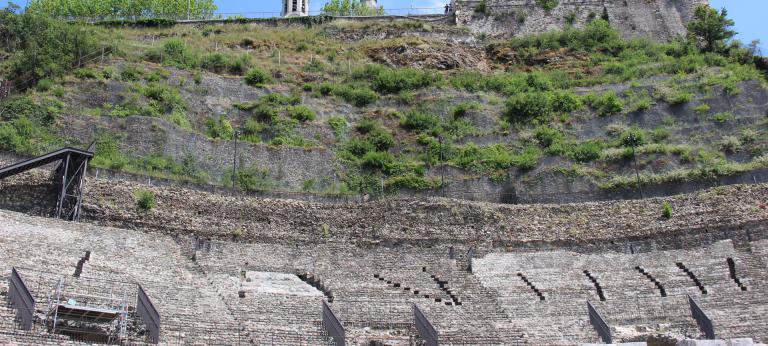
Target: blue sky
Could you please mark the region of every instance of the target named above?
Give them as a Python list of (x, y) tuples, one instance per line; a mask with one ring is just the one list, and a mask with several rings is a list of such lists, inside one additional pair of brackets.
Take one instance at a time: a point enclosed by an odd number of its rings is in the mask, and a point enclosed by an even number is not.
[[(740, 33), (738, 38), (746, 43), (754, 39), (762, 40), (763, 55), (768, 55), (768, 27), (763, 18), (768, 12), (768, 1), (764, 0), (710, 0), (710, 4), (714, 7), (719, 8), (725, 7), (729, 12), (729, 16), (736, 21), (736, 30)], [(248, 1), (238, 0), (215, 0), (219, 8), (219, 12), (226, 13), (259, 12), (279, 12), (281, 0), (252, 0)], [(447, 0), (379, 0), (379, 4), (389, 9), (416, 7), (439, 7), (444, 5)], [(327, 0), (310, 0), (311, 11), (318, 11)], [(16, 3), (23, 5), (26, 0), (17, 0)], [(0, 4), (7, 4), (6, 0), (0, 0)]]

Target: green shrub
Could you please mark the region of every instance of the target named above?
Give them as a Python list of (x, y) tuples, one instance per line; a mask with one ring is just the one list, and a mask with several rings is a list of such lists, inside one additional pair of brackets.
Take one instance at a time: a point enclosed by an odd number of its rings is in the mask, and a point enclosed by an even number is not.
[(568, 28), (562, 31), (554, 31), (543, 34), (518, 37), (510, 40), (509, 46), (516, 50), (522, 50), (525, 48), (535, 48), (541, 50), (556, 50), (562, 48), (568, 48), (574, 50), (591, 52), (596, 51), (604, 51), (612, 53), (619, 53), (625, 44), (618, 32), (612, 28), (608, 22), (604, 20), (595, 20), (583, 28)]
[(620, 138), (621, 145), (628, 147), (633, 147), (631, 146), (637, 147), (641, 146), (647, 143), (646, 140), (646, 134), (644, 130), (636, 127), (634, 127), (624, 131), (621, 135)]
[(511, 161), (512, 165), (519, 168), (523, 170), (529, 170), (535, 168), (538, 164), (541, 154), (540, 150), (536, 147), (532, 146), (528, 146), (513, 156)]
[(552, 111), (557, 112), (562, 112), (569, 113), (582, 108), (582, 103), (579, 97), (573, 93), (569, 91), (558, 91), (553, 93), (552, 94), (551, 101), (551, 105)]
[(207, 129), (207, 133), (208, 137), (215, 139), (232, 140), (234, 135), (234, 131), (230, 122), (224, 115), (221, 115), (217, 118), (209, 118), (206, 122)]
[(171, 38), (164, 42), (162, 46), (158, 49), (155, 49), (148, 52), (146, 58), (150, 61), (176, 67), (182, 69), (195, 69), (199, 64), (199, 60), (198, 53), (190, 49), (183, 40), (176, 38)]
[(326, 67), (325, 68), (326, 65), (321, 61), (316, 59), (312, 59), (309, 63), (305, 64), (302, 68), (303, 71), (308, 72), (320, 73), (325, 71)]
[(156, 109), (161, 114), (175, 110), (186, 110), (186, 104), (178, 89), (167, 85), (153, 82), (149, 82), (146, 86), (139, 89), (140, 93), (151, 100), (150, 105)]
[(585, 163), (593, 161), (598, 159), (603, 148), (602, 142), (596, 140), (580, 143), (573, 147), (568, 153), (568, 157), (577, 162), (581, 163)]
[(366, 69), (354, 75), (360, 78), (370, 78), (374, 90), (384, 93), (397, 93), (407, 90), (414, 90), (434, 85), (441, 80), (441, 76), (433, 72), (409, 68), (394, 69), (381, 67), (376, 65), (370, 65)]
[(362, 134), (367, 134), (371, 132), (380, 127), (381, 127), (381, 124), (375, 120), (369, 118), (365, 118), (363, 119), (362, 119), (356, 124), (355, 129), (358, 132)]
[(129, 158), (119, 150), (117, 140), (111, 134), (103, 133), (96, 138), (96, 154), (91, 162), (94, 166), (99, 167), (119, 170), (125, 168), (129, 162)]
[(665, 141), (670, 138), (672, 134), (668, 129), (664, 128), (658, 128), (651, 130), (649, 133), (651, 140), (655, 143), (660, 143)]
[(419, 132), (435, 128), (439, 125), (440, 119), (436, 116), (425, 112), (421, 110), (412, 110), (407, 112), (401, 117), (400, 122), (400, 126), (410, 130)]
[(99, 74), (94, 70), (89, 68), (81, 68), (74, 71), (75, 78), (76, 77), (80, 79), (97, 79), (99, 78)]
[(679, 91), (665, 96), (665, 101), (673, 105), (682, 104), (692, 101), (695, 96), (694, 94), (689, 92), (683, 91)]
[(404, 90), (399, 93), (399, 99), (402, 104), (408, 105), (413, 104), (416, 98), (414, 92), (408, 90)]
[(536, 3), (546, 11), (548, 12), (550, 11), (559, 5), (559, 0), (536, 0)]
[(622, 112), (624, 106), (623, 102), (613, 91), (604, 93), (600, 96), (590, 95), (587, 97), (587, 101), (590, 105), (596, 112), (600, 116), (605, 116)]
[(670, 203), (668, 201), (664, 201), (662, 205), (662, 216), (667, 219), (670, 219), (673, 215), (673, 210)]
[(702, 104), (698, 105), (693, 108), (696, 113), (700, 114), (704, 114), (708, 113), (711, 109), (711, 107), (707, 104)]
[(511, 96), (506, 102), (506, 115), (511, 122), (523, 122), (528, 120), (548, 117), (551, 111), (551, 107), (549, 95), (546, 93), (533, 92), (535, 93), (524, 93)]
[(475, 13), (479, 13), (486, 14), (487, 12), (487, 5), (485, 0), (483, 0), (479, 3), (478, 3), (474, 10)]
[(151, 73), (146, 77), (146, 81), (151, 83), (152, 82), (158, 82), (162, 80), (166, 80), (170, 77), (170, 73), (166, 70), (162, 69), (164, 70), (158, 70)]
[[(273, 189), (276, 185), (275, 181), (271, 178), (269, 169), (260, 167), (253, 165), (254, 166), (238, 167), (237, 172), (234, 179), (236, 187), (245, 191), (263, 191)], [(233, 179), (233, 174), (232, 170), (227, 170), (222, 177), (222, 184), (231, 186)]]
[(756, 141), (758, 137), (758, 133), (754, 130), (749, 128), (744, 128), (741, 133), (740, 138), (744, 143), (750, 143)]
[(449, 83), (456, 89), (462, 89), (471, 92), (475, 92), (485, 90), (487, 86), (486, 79), (484, 75), (478, 72), (474, 71), (463, 71), (452, 75), (449, 79)]
[(27, 155), (37, 155), (54, 147), (62, 145), (57, 138), (51, 131), (60, 110), (59, 102), (48, 103), (36, 101), (27, 96), (8, 98), (0, 104), (0, 149), (11, 151)]
[(258, 119), (262, 121), (269, 122), (273, 122), (277, 120), (280, 114), (279, 111), (278, 106), (270, 103), (259, 102), (254, 104), (238, 105), (234, 106), (240, 110), (249, 111)]
[(442, 125), (443, 132), (449, 135), (454, 139), (459, 139), (467, 136), (477, 134), (482, 132), (474, 126), (471, 122), (466, 119), (460, 118), (453, 118), (446, 124)]
[(459, 149), (453, 161), (460, 167), (474, 171), (481, 172), (489, 172), (502, 169), (506, 169), (512, 166), (513, 155), (508, 148), (500, 144), (484, 146), (479, 146), (473, 143), (470, 143)]
[(379, 128), (375, 130), (368, 134), (367, 139), (377, 150), (381, 151), (385, 151), (394, 145), (394, 138), (391, 133), (387, 132), (383, 128)]
[(352, 86), (347, 85), (338, 87), (331, 86), (329, 83), (323, 83), (320, 87), (320, 92), (325, 95), (332, 94), (340, 97), (346, 101), (358, 107), (363, 107), (375, 103), (379, 98), (378, 94), (372, 90), (366, 87)]
[(392, 164), (395, 159), (393, 155), (387, 152), (371, 151), (362, 156), (361, 167), (372, 169), (386, 169), (388, 165)]
[(144, 189), (138, 189), (135, 193), (136, 202), (139, 209), (143, 211), (150, 211), (156, 207), (156, 200), (155, 195), (152, 191)]
[(303, 122), (312, 121), (316, 119), (316, 115), (314, 111), (305, 106), (301, 105), (295, 106), (290, 106), (287, 110), (289, 116), (293, 119)]
[(440, 183), (438, 181), (430, 180), (422, 176), (412, 173), (407, 174), (388, 178), (385, 183), (385, 187), (392, 189), (406, 189), (423, 191), (439, 187)]
[(733, 114), (730, 112), (720, 112), (715, 114), (710, 118), (714, 121), (718, 123), (723, 123), (733, 118)]
[(36, 89), (41, 92), (49, 91), (53, 86), (54, 85), (53, 80), (45, 78), (47, 79), (42, 79), (37, 82)]
[(267, 73), (260, 69), (256, 68), (252, 68), (245, 76), (245, 83), (250, 86), (254, 87), (258, 87), (260, 88), (267, 84), (271, 83), (271, 77)]
[(301, 102), (301, 98), (297, 95), (286, 95), (278, 93), (273, 93), (263, 96), (259, 101), (264, 104), (285, 105), (297, 105)]
[(736, 136), (724, 136), (719, 143), (719, 147), (721, 151), (729, 153), (733, 153), (737, 152), (741, 150), (743, 145), (742, 141)]
[(357, 138), (353, 138), (348, 141), (345, 145), (345, 151), (346, 151), (357, 157), (361, 157), (370, 152), (376, 150), (373, 144), (365, 140)]
[(507, 169), (514, 166), (524, 170), (528, 170), (533, 168), (537, 165), (542, 153), (536, 146), (529, 146), (516, 153), (512, 153), (509, 149), (500, 144), (484, 146), (477, 146), (473, 142), (459, 149), (453, 161), (460, 167), (480, 172), (495, 172), (501, 170)]
[(461, 102), (454, 106), (450, 111), (451, 115), (455, 118), (460, 118), (465, 116), (471, 111), (478, 110), (481, 106), (476, 102)]
[(329, 124), (333, 130), (336, 137), (338, 139), (342, 137), (346, 131), (348, 126), (346, 119), (340, 116), (331, 116), (328, 120)]
[(239, 57), (234, 59), (230, 59), (229, 63), (227, 67), (229, 73), (235, 75), (243, 75), (247, 73), (251, 69), (252, 65), (252, 58), (250, 54), (244, 53), (239, 56)]
[(559, 129), (550, 127), (545, 125), (541, 125), (534, 129), (534, 137), (543, 148), (547, 148), (558, 142), (562, 141), (564, 137), (563, 133)]
[(221, 53), (212, 53), (204, 56), (202, 60), (201, 67), (209, 71), (216, 73), (221, 73), (227, 70), (229, 64), (227, 56)]
[(168, 115), (167, 119), (174, 124), (182, 128), (191, 129), (191, 125), (187, 116), (187, 114), (180, 110), (175, 110), (169, 115)]
[(120, 76), (122, 81), (138, 81), (142, 78), (143, 72), (143, 71), (136, 66), (132, 65), (127, 65), (121, 72)]

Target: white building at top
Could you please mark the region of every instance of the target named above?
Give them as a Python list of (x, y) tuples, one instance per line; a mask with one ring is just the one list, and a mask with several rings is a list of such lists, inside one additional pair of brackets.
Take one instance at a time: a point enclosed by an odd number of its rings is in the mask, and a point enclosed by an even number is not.
[(288, 17), (309, 16), (309, 0), (283, 0), (282, 13), (282, 17)]
[[(281, 12), (283, 17), (292, 17), (309, 16), (309, 0), (282, 0), (282, 8)], [(377, 0), (359, 0), (361, 4), (363, 4), (370, 8), (378, 8)]]

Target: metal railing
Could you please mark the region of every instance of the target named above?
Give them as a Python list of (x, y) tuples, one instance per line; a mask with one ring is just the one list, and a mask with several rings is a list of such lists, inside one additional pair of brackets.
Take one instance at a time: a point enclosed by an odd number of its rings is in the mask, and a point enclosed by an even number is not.
[(700, 329), (707, 339), (715, 339), (715, 334), (713, 324), (711, 320), (692, 297), (688, 294), (688, 304), (689, 302), (692, 317), (695, 319)]
[(605, 343), (610, 344), (612, 343), (612, 338), (611, 331), (609, 327), (603, 318), (599, 313), (592, 305), (588, 300), (587, 305), (589, 317), (591, 323), (594, 327), (600, 337)]
[[(109, 21), (134, 21), (160, 19), (172, 20), (180, 22), (190, 21), (191, 22), (247, 19), (270, 19), (283, 18), (282, 12), (278, 11), (244, 11), (242, 12), (218, 12), (211, 14), (196, 14), (192, 15), (182, 14), (158, 14), (139, 16), (124, 16), (116, 15), (94, 16), (58, 16), (59, 19), (70, 21), (82, 21), (91, 23)], [(418, 7), (384, 8), (383, 14), (379, 15), (334, 15), (330, 17), (343, 18), (362, 18), (396, 16), (404, 17), (411, 16), (426, 16), (445, 15), (449, 14), (444, 5), (439, 7)], [(309, 16), (321, 16), (326, 15), (321, 11), (308, 11)], [(290, 17), (290, 19), (300, 18), (302, 17)]]
[(22, 278), (15, 268), (12, 268), (9, 284), (8, 300), (11, 307), (16, 310), (16, 322), (18, 322), (20, 328), (24, 330), (31, 330), (32, 327), (36, 302), (34, 298), (24, 282)]
[(427, 346), (438, 346), (438, 333), (434, 327), (423, 313), (419, 308), (417, 304), (413, 304), (414, 323), (421, 339), (424, 341)]
[[(18, 323), (13, 320), (0, 318), (0, 334), (4, 335), (13, 342), (16, 337), (21, 344), (63, 344), (69, 342), (80, 342), (92, 344), (119, 345), (127, 346), (138, 345), (148, 345), (144, 339), (136, 336), (123, 338), (116, 337), (114, 332), (106, 329), (102, 331), (94, 330), (77, 329), (64, 327), (58, 327), (54, 334), (50, 325), (45, 324), (45, 320), (41, 317), (42, 312), (34, 309), (24, 309), (25, 313), (33, 316), (33, 320), (28, 329), (22, 329)], [(40, 340), (36, 343), (34, 340)]]
[(160, 335), (160, 317), (159, 313), (154, 306), (142, 287), (139, 284), (138, 288), (137, 303), (137, 313), (146, 326), (148, 333), (148, 341), (158, 344)]
[(322, 303), (322, 324), (325, 330), (333, 341), (334, 345), (339, 346), (346, 346), (346, 334), (344, 328), (342, 324), (328, 305), (324, 300)]

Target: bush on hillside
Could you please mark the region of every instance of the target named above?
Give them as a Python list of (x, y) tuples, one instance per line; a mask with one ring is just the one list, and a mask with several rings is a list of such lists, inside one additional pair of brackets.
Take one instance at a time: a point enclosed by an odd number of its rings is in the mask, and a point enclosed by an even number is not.
[(152, 191), (145, 189), (140, 189), (135, 192), (136, 203), (138, 208), (143, 211), (150, 211), (155, 208), (157, 204), (155, 195)]
[(403, 68), (397, 69), (389, 68), (379, 65), (368, 65), (364, 67), (353, 72), (353, 77), (360, 80), (370, 80), (374, 90), (384, 93), (398, 93), (402, 91), (414, 90), (431, 86), (436, 84), (442, 79), (440, 74), (428, 71), (410, 68)]
[(287, 111), (289, 116), (293, 119), (303, 122), (312, 121), (316, 119), (316, 114), (312, 110), (305, 106), (301, 105), (293, 106), (288, 107)]
[(401, 118), (400, 122), (400, 126), (410, 130), (419, 132), (424, 131), (435, 128), (440, 124), (440, 120), (437, 116), (433, 115), (421, 110), (412, 110), (405, 113)]
[(506, 117), (512, 122), (523, 122), (528, 120), (548, 117), (551, 111), (551, 100), (548, 93), (533, 92), (531, 93), (522, 93), (509, 97), (506, 102)]
[(271, 77), (267, 73), (260, 69), (256, 68), (252, 68), (245, 76), (245, 83), (250, 86), (255, 87), (262, 87), (271, 82)]

